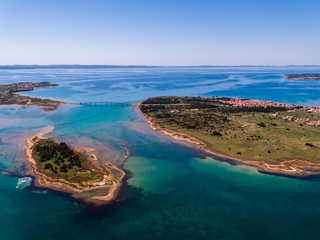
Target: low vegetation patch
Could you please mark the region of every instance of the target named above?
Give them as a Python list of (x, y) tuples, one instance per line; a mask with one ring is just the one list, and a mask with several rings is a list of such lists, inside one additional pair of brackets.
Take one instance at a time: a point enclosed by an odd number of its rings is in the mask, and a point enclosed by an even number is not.
[[(142, 113), (147, 116), (152, 118), (161, 127), (190, 135), (199, 139), (206, 143), (206, 148), (216, 151), (231, 157), (239, 157), (250, 160), (270, 162), (271, 163), (283, 161), (285, 159), (294, 159), (307, 160), (313, 162), (320, 162), (320, 149), (315, 146), (320, 146), (320, 127), (294, 121), (297, 119), (309, 119), (309, 122), (320, 120), (320, 113), (308, 111), (298, 107), (299, 111), (292, 111), (292, 107), (289, 108), (280, 104), (274, 104), (275, 106), (254, 106), (236, 106), (228, 104), (229, 98), (174, 97), (157, 97), (145, 100), (139, 106)], [(287, 119), (279, 117), (285, 115)], [(222, 98), (227, 103), (222, 102)]]

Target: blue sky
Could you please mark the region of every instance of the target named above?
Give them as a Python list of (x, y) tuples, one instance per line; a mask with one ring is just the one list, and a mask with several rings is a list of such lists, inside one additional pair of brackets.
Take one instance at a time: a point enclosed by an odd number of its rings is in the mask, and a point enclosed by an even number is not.
[(134, 65), (289, 65), (320, 64), (320, 0), (180, 0), (134, 0), (0, 0), (0, 65), (23, 64), (105, 64)]

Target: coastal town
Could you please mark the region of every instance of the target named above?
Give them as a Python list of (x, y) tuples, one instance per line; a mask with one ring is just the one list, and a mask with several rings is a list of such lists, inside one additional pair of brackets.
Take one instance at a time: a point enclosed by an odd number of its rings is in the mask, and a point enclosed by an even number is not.
[(61, 103), (58, 101), (53, 101), (55, 100), (37, 98), (25, 96), (21, 96), (20, 94), (17, 94), (17, 92), (26, 91), (31, 91), (35, 89), (33, 88), (44, 88), (60, 86), (58, 84), (54, 84), (47, 82), (32, 83), (30, 82), (21, 82), (23, 83), (4, 84), (0, 84), (0, 105), (7, 104), (32, 105), (40, 104)]
[[(291, 104), (281, 103), (270, 101), (256, 100), (236, 98), (215, 97), (211, 97), (212, 100), (222, 103), (240, 107), (265, 107), (265, 108), (269, 107), (286, 108), (288, 113), (292, 113), (301, 111), (305, 111), (315, 113), (320, 113), (320, 107), (318, 106), (307, 106), (297, 105)], [(270, 114), (275, 117), (279, 117), (285, 120), (294, 121), (299, 123), (306, 124), (314, 126), (320, 126), (320, 115), (318, 120), (312, 120), (309, 118), (295, 118), (294, 116), (288, 115), (282, 115), (278, 112)]]
[(214, 101), (218, 101), (218, 102), (235, 106), (244, 107), (275, 107), (288, 108), (290, 109), (302, 107), (303, 106), (299, 106), (291, 104), (281, 103), (270, 101), (257, 100), (247, 99), (237, 98), (217, 97), (211, 97)]

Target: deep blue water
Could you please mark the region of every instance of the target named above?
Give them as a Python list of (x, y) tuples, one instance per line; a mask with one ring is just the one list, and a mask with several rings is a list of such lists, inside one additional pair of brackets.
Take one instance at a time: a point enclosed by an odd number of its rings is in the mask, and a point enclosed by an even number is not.
[[(316, 239), (320, 237), (320, 182), (318, 178), (304, 180), (261, 174), (256, 169), (243, 166), (235, 166), (216, 160), (188, 144), (171, 139), (151, 130), (134, 108), (130, 106), (90, 106), (66, 105), (53, 112), (44, 112), (37, 107), (28, 107), (15, 111), (16, 106), (0, 106), (0, 168), (20, 174), (25, 173), (24, 152), (24, 142), (27, 137), (36, 133), (46, 126), (54, 126), (54, 131), (50, 135), (73, 145), (94, 148), (101, 161), (112, 161), (118, 165), (127, 147), (132, 155), (122, 167), (129, 173), (127, 183), (121, 190), (118, 202), (104, 209), (90, 209), (59, 193), (28, 187), (15, 188), (19, 177), (0, 175), (0, 239), (204, 239)], [(137, 102), (148, 97), (163, 95), (198, 96), (226, 96), (251, 98), (301, 104), (320, 105), (320, 81), (286, 81), (283, 76), (288, 73), (320, 73), (320, 68), (291, 67), (193, 68), (160, 68), (55, 69), (36, 69), (0, 70), (0, 83), (27, 81), (48, 81), (61, 84), (56, 88), (40, 89), (24, 93), (31, 96), (55, 98), (72, 102), (99, 101)]]

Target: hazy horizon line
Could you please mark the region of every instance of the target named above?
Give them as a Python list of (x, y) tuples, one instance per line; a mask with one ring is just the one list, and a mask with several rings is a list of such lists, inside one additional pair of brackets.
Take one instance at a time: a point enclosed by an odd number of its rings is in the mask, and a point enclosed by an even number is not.
[(320, 67), (320, 65), (116, 65), (96, 64), (16, 64), (12, 65), (0, 65), (0, 69), (21, 69), (26, 68), (30, 69), (41, 68), (110, 68), (114, 67), (125, 68), (135, 68), (144, 67), (148, 68), (165, 67)]

